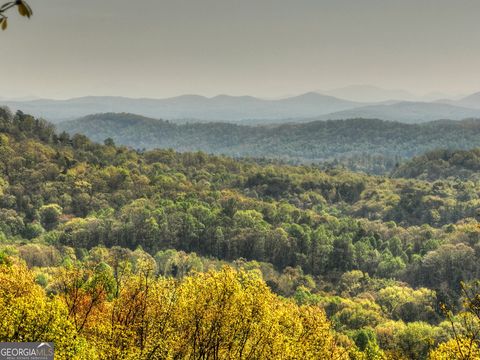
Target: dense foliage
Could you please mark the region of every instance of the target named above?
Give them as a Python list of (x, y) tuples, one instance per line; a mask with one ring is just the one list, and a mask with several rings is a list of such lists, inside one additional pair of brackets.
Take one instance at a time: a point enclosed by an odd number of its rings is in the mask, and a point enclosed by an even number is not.
[(178, 282), (171, 279), (151, 277), (154, 269), (147, 259), (136, 259), (134, 272), (129, 268), (130, 262), (121, 262), (114, 268), (104, 262), (99, 263), (92, 269), (83, 264), (54, 269), (55, 281), (51, 286), (52, 298), (34, 280), (34, 274), (18, 263), (0, 265), (0, 314), (3, 320), (0, 325), (0, 340), (55, 341), (56, 359), (227, 359), (348, 359), (348, 352), (337, 345), (324, 313), (320, 308), (308, 305), (298, 306), (292, 301), (285, 301), (274, 295), (258, 275), (228, 268), (190, 276)]
[[(22, 266), (10, 259), (21, 258), (36, 271), (37, 294), (58, 294), (53, 298), (45, 298), (46, 308), (53, 307), (58, 314), (58, 337), (73, 326), (80, 337), (66, 347), (82, 348), (87, 343), (101, 354), (111, 353), (118, 344), (137, 352), (159, 344), (142, 342), (142, 326), (155, 327), (165, 307), (159, 307), (138, 325), (135, 319), (118, 328), (106, 328), (101, 314), (112, 317), (125, 306), (120, 289), (135, 292), (145, 274), (134, 265), (143, 258), (152, 264), (148, 273), (153, 293), (166, 301), (174, 293), (185, 291), (185, 301), (212, 292), (201, 287), (212, 279), (231, 284), (242, 302), (257, 296), (278, 305), (278, 311), (288, 311), (296, 325), (287, 333), (293, 338), (311, 320), (323, 335), (329, 326), (318, 307), (325, 309), (335, 331), (335, 342), (360, 351), (356, 356), (425, 359), (436, 346), (455, 337), (451, 324), (462, 332), (465, 327), (456, 314), (464, 308), (461, 283), (469, 283), (480, 277), (480, 227), (477, 221), (480, 190), (480, 183), (474, 181), (446, 180), (431, 182), (370, 176), (339, 170), (324, 171), (310, 166), (289, 166), (194, 153), (177, 153), (172, 150), (137, 151), (115, 145), (110, 138), (102, 146), (81, 135), (57, 134), (50, 124), (19, 112), (15, 115), (0, 109), (0, 240), (7, 266)], [(162, 336), (154, 338), (170, 356), (187, 356), (198, 349), (185, 339), (176, 344), (168, 334), (190, 318), (173, 318)], [(79, 306), (69, 297), (71, 286), (79, 286), (99, 310), (91, 325), (85, 317), (85, 300)], [(236, 284), (251, 271), (257, 273), (275, 294), (296, 300), (296, 305), (278, 300), (256, 279), (252, 287)], [(261, 310), (253, 322), (273, 324), (281, 340), (284, 324), (278, 325), (278, 314)], [(297, 352), (300, 344), (278, 345), (266, 340), (269, 350), (288, 354), (287, 345)], [(123, 285), (119, 264), (126, 260), (133, 273)], [(305, 345), (305, 359), (319, 343), (313, 338), (305, 342), (290, 340)], [(223, 261), (238, 269), (240, 274), (222, 269)], [(188, 310), (183, 317), (199, 313), (186, 304)], [(207, 306), (206, 320), (217, 312)], [(451, 309), (452, 317), (447, 317), (441, 303)], [(219, 349), (230, 346), (222, 336)], [(252, 336), (260, 335), (264, 329), (254, 328)], [(190, 328), (184, 327), (178, 336), (189, 334)], [(65, 279), (63, 288), (53, 285)], [(232, 304), (232, 315), (239, 309)], [(75, 281), (77, 274), (84, 283)]]
[(360, 119), (329, 121), (316, 121), (312, 123), (263, 126), (245, 126), (223, 123), (204, 123), (178, 124), (166, 121), (150, 119), (131, 114), (100, 114), (57, 125), (60, 130), (65, 130), (71, 134), (78, 133), (84, 134), (96, 141), (102, 142), (107, 138), (112, 138), (118, 143), (137, 149), (170, 148), (180, 151), (204, 151), (208, 153), (221, 154), (237, 157), (250, 157), (278, 159), (290, 162), (309, 163), (327, 162), (344, 165), (351, 170), (382, 174), (387, 173), (403, 160), (438, 148), (453, 149), (468, 149), (480, 146), (480, 120), (450, 121), (438, 121), (422, 124), (406, 124), (378, 120)]
[(421, 156), (416, 157), (398, 167), (391, 175), (397, 177), (414, 178), (432, 181), (448, 178), (458, 178), (464, 180), (478, 181), (480, 168), (480, 148), (467, 151), (463, 150), (439, 150), (433, 151)]

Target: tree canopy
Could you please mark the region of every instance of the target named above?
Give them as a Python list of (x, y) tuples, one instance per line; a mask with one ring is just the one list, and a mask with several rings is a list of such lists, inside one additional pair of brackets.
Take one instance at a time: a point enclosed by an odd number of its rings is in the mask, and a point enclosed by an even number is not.
[[(56, 324), (48, 335), (68, 351), (118, 355), (115, 349), (132, 349), (131, 359), (152, 348), (177, 357), (216, 353), (222, 359), (226, 347), (245, 354), (252, 341), (264, 341), (269, 352), (289, 354), (289, 347), (309, 358), (316, 348), (332, 347), (341, 359), (345, 351), (353, 358), (425, 359), (434, 351), (448, 352), (451, 345), (473, 340), (461, 314), (469, 312), (462, 285), (471, 286), (480, 276), (480, 227), (478, 216), (480, 185), (475, 179), (445, 178), (433, 181), (364, 175), (341, 169), (323, 170), (314, 166), (296, 166), (261, 160), (241, 159), (164, 149), (143, 151), (115, 145), (111, 138), (100, 145), (79, 134), (57, 133), (51, 124), (23, 113), (0, 109), (0, 260), (7, 285), (14, 273), (24, 274), (17, 281), (35, 281), (34, 294), (17, 300), (5, 290), (0, 297), (4, 307), (19, 314), (5, 329), (21, 329), (23, 311), (36, 322)], [(171, 307), (180, 315), (165, 319), (166, 328), (156, 328)], [(304, 334), (304, 329), (322, 334), (327, 343)], [(4, 329), (2, 340), (19, 338)], [(263, 328), (269, 328), (282, 343), (275, 342)], [(240, 318), (237, 300), (247, 312)], [(218, 329), (207, 332), (212, 323), (218, 323)], [(164, 331), (150, 339), (150, 331)], [(198, 321), (199, 329), (185, 325)], [(25, 338), (34, 339), (35, 333), (26, 333)], [(229, 314), (219, 311), (225, 303)], [(443, 311), (442, 303), (449, 309), (451, 316)], [(64, 332), (77, 334), (73, 340)], [(281, 316), (289, 322), (278, 323)], [(471, 341), (473, 354), (476, 341)]]

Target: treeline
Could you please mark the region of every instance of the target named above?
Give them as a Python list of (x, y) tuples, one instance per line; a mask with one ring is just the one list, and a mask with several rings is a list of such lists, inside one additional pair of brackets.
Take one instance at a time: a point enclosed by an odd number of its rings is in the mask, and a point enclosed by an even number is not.
[(401, 161), (435, 149), (469, 149), (480, 146), (480, 120), (450, 121), (438, 121), (421, 124), (409, 124), (369, 119), (360, 119), (325, 121), (315, 121), (310, 123), (262, 126), (246, 126), (224, 123), (204, 123), (178, 124), (166, 121), (151, 119), (131, 114), (120, 114), (109, 113), (88, 116), (74, 121), (58, 124), (57, 127), (72, 134), (79, 133), (84, 134), (93, 140), (100, 142), (107, 138), (112, 138), (118, 143), (137, 149), (170, 148), (179, 151), (200, 151), (237, 157), (250, 157), (275, 159), (295, 163), (332, 163), (343, 165), (352, 170), (378, 174), (387, 174)]
[[(0, 242), (14, 246), (31, 266), (59, 266), (67, 256), (40, 251), (48, 260), (57, 257), (59, 261), (43, 260), (31, 255), (27, 244), (47, 244), (53, 249), (70, 248), (77, 259), (83, 259), (87, 251), (101, 245), (110, 248), (143, 249), (156, 258), (158, 267), (162, 252), (172, 249), (227, 261), (256, 261), (267, 265), (260, 269), (271, 289), (282, 296), (295, 297), (299, 303), (322, 305), (334, 323), (334, 328), (349, 336), (363, 350), (357, 335), (387, 349), (400, 347), (400, 340), (382, 341), (381, 329), (392, 330), (383, 320), (395, 321), (399, 333), (412, 340), (412, 347), (404, 353), (417, 353), (424, 360), (432, 345), (416, 351), (415, 332), (435, 336), (435, 344), (448, 339), (440, 325), (446, 317), (439, 304), (446, 304), (455, 311), (462, 309), (461, 282), (468, 283), (480, 277), (480, 227), (477, 221), (480, 189), (477, 182), (447, 179), (431, 182), (370, 176), (334, 169), (325, 171), (312, 166), (293, 166), (193, 153), (177, 153), (172, 150), (135, 151), (115, 144), (110, 138), (102, 145), (94, 143), (82, 135), (57, 134), (49, 124), (19, 112), (13, 115), (3, 109), (0, 113)], [(177, 275), (182, 266), (177, 264), (162, 275)], [(403, 299), (400, 303), (388, 304), (389, 299)]]

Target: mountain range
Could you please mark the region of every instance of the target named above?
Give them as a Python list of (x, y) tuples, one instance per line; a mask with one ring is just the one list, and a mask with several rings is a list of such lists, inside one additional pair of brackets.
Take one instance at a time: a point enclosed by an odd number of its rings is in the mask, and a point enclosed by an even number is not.
[[(372, 103), (385, 101), (389, 101), (393, 99), (400, 101), (417, 101), (421, 99), (419, 97), (407, 91), (399, 89), (386, 89), (368, 85), (351, 85), (345, 87), (329, 90), (319, 90), (319, 92), (328, 95), (353, 101), (368, 103)], [(421, 100), (433, 100), (430, 98), (424, 98)]]
[[(0, 105), (5, 105), (14, 110), (20, 110), (48, 120), (54, 123), (58, 123), (97, 113), (133, 113), (156, 119), (166, 119), (183, 122), (206, 122), (213, 121), (230, 122), (254, 125), (278, 123), (309, 122), (313, 120), (330, 120), (354, 118), (373, 118), (410, 123), (419, 123), (442, 119), (460, 120), (466, 118), (480, 118), (480, 92), (458, 100), (440, 100), (429, 102), (392, 100), (372, 103), (347, 100), (314, 92), (301, 95), (275, 100), (262, 99), (250, 96), (235, 96), (221, 95), (209, 98), (197, 95), (186, 95), (164, 99), (158, 99), (90, 96), (65, 100), (53, 100), (45, 99), (25, 101), (16, 101), (0, 100)], [(386, 92), (384, 96), (399, 94), (394, 92)]]
[(181, 119), (189, 119), (207, 121), (221, 121), (236, 122), (251, 119), (268, 122), (294, 118), (305, 118), (355, 108), (363, 104), (311, 92), (298, 96), (275, 100), (266, 100), (249, 96), (235, 96), (221, 95), (210, 98), (197, 95), (186, 95), (164, 99), (138, 99), (119, 97), (85, 97), (66, 100), (42, 100), (14, 102), (10, 101), (4, 101), (0, 103), (14, 109), (20, 109), (25, 112), (45, 118), (50, 121), (55, 123), (97, 113), (112, 112), (128, 112), (150, 117), (176, 120)]

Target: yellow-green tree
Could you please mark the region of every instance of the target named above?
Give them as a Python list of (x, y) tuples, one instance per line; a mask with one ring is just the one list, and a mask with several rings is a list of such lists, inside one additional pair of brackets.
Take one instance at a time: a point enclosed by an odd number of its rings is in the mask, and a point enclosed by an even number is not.
[(83, 340), (77, 337), (74, 326), (68, 319), (68, 311), (65, 305), (60, 299), (47, 297), (44, 291), (39, 285), (35, 284), (32, 272), (23, 264), (14, 259), (7, 259), (0, 267), (0, 342), (55, 342), (56, 356), (60, 359), (72, 358), (77, 354), (82, 353)]
[(434, 360), (473, 360), (480, 359), (480, 349), (477, 344), (468, 338), (462, 337), (458, 337), (441, 344), (434, 350), (430, 352), (429, 359)]
[(440, 345), (430, 353), (430, 359), (448, 359), (471, 360), (480, 358), (480, 281), (476, 281), (469, 284), (461, 284), (463, 296), (463, 310), (454, 317), (453, 313), (444, 306), (443, 309), (450, 321), (452, 333), (452, 339)]
[[(230, 268), (187, 276), (180, 280), (162, 278), (154, 279), (144, 266), (140, 271), (124, 274), (120, 282), (120, 290), (111, 298), (104, 296), (93, 305), (93, 297), (82, 289), (71, 286), (65, 288), (66, 294), (61, 295), (71, 310), (77, 311), (72, 305), (72, 300), (80, 296), (78, 311), (78, 316), (70, 315), (78, 333), (85, 337), (90, 347), (99, 359), (185, 359), (348, 359), (347, 352), (336, 344), (334, 334), (322, 309), (315, 306), (298, 306), (292, 301), (282, 299), (273, 294), (257, 273), (234, 270)], [(91, 280), (84, 273), (81, 277), (88, 284)], [(71, 274), (70, 278), (78, 279), (79, 275)], [(92, 307), (87, 317), (85, 312)], [(79, 320), (84, 325), (78, 326)]]

